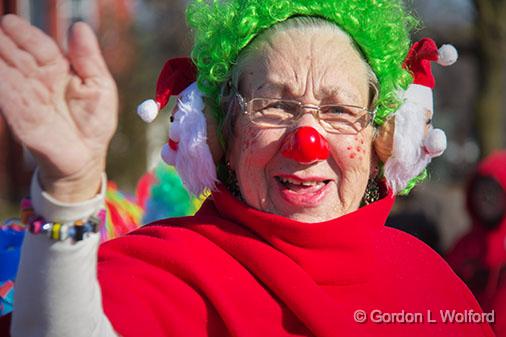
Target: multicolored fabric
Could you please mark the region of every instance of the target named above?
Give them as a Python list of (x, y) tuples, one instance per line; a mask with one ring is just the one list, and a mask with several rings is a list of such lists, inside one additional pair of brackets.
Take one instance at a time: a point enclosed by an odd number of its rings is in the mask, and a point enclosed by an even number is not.
[[(105, 199), (107, 214), (105, 225), (99, 228), (100, 242), (104, 242), (124, 235), (138, 228), (146, 223), (166, 218), (181, 216), (192, 215), (199, 209), (205, 199), (205, 195), (197, 198), (191, 196), (184, 187), (174, 168), (162, 163), (152, 171), (145, 173), (139, 181), (135, 196), (120, 191), (115, 183), (111, 181), (108, 182)], [(12, 311), (14, 289), (13, 287), (19, 261), (21, 245), (24, 237), (25, 227), (19, 218), (12, 218), (4, 221), (0, 228), (0, 317)]]
[(4, 283), (0, 283), (0, 316), (8, 314), (8, 313), (12, 312), (13, 308), (14, 290), (14, 282), (9, 280), (10, 281), (5, 281)]

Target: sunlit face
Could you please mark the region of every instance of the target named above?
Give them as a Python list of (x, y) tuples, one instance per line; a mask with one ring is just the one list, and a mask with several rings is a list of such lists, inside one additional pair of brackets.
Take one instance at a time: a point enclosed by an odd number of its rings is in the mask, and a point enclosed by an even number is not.
[[(358, 209), (370, 175), (373, 127), (369, 126), (356, 135), (333, 134), (326, 131), (312, 114), (308, 113), (301, 117), (294, 126), (286, 128), (262, 128), (251, 123), (245, 115), (240, 114), (235, 123), (235, 136), (231, 141), (227, 156), (232, 168), (236, 173), (240, 190), (245, 202), (254, 208), (304, 222), (319, 222), (329, 220)], [(333, 32), (315, 29), (308, 32), (302, 32), (295, 27), (284, 31), (277, 32), (266, 42), (261, 44), (259, 50), (249, 57), (240, 78), (239, 89), (246, 100), (256, 97), (272, 97), (298, 100), (305, 104), (318, 105), (332, 103), (347, 104), (367, 107), (369, 98), (369, 87), (367, 66), (346, 36)], [(283, 155), (281, 149), (284, 140), (296, 127), (308, 126), (317, 130), (329, 143), (330, 153), (328, 159), (309, 164), (303, 164)]]

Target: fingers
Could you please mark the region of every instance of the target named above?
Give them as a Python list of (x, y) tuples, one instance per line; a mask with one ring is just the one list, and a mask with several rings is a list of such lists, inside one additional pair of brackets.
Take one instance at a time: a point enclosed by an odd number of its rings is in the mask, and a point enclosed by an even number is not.
[(2, 79), (0, 82), (0, 104), (3, 103), (4, 99), (9, 97), (9, 91), (18, 89), (16, 83), (21, 83), (24, 79), (20, 73), (16, 71), (12, 68), (4, 61), (0, 58), (0, 78)]
[(39, 29), (31, 25), (25, 20), (15, 15), (10, 14), (2, 17), (0, 23), (0, 27), (4, 32), (16, 45), (30, 54), (31, 54), (39, 65), (45, 65), (52, 62), (62, 56), (59, 48), (53, 40)]
[(0, 78), (2, 79), (0, 82), (0, 110), (3, 110), (4, 115), (17, 115), (21, 113), (21, 111), (29, 105), (33, 105), (38, 106), (50, 104), (50, 96), (48, 90), (39, 81), (26, 78), (17, 69), (13, 68), (0, 58)]
[(75, 72), (83, 79), (98, 77), (110, 76), (106, 65), (100, 50), (96, 36), (90, 27), (86, 24), (82, 22), (77, 22), (72, 26), (69, 34), (68, 49), (68, 57)]
[(16, 44), (0, 29), (0, 59), (3, 59), (6, 63), (15, 68), (28, 77), (37, 72), (37, 65), (35, 60), (30, 54), (23, 50), (18, 48)]
[(0, 112), (5, 118), (10, 125), (12, 124), (15, 119), (15, 113), (18, 109), (19, 104), (20, 104), (18, 95), (14, 95), (13, 92), (20, 92), (18, 84), (22, 82), (24, 79), (20, 73), (15, 71), (10, 67), (2, 60), (0, 58), (0, 78), (2, 79), (0, 82)]

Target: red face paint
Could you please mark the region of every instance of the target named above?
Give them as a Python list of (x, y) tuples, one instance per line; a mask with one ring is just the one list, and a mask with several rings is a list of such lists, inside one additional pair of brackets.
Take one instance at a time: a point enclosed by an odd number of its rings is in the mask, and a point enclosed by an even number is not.
[(329, 146), (327, 141), (323, 136), (318, 133), (318, 131), (311, 127), (299, 127), (292, 133), (287, 136), (282, 147), (282, 154), (286, 157), (294, 160), (298, 162), (306, 164), (321, 160), (326, 160), (329, 155)]

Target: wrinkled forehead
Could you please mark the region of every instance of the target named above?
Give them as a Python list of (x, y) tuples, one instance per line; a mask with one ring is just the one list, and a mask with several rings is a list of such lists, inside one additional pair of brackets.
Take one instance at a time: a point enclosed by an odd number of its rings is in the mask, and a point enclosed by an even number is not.
[(293, 26), (271, 32), (261, 37), (252, 44), (238, 60), (235, 81), (243, 94), (249, 96), (268, 95), (283, 96), (300, 97), (306, 94), (308, 90), (312, 91), (316, 99), (339, 99), (351, 104), (364, 104), (364, 92), (368, 91), (369, 83), (368, 66), (348, 35), (339, 29), (326, 26), (312, 27)]

